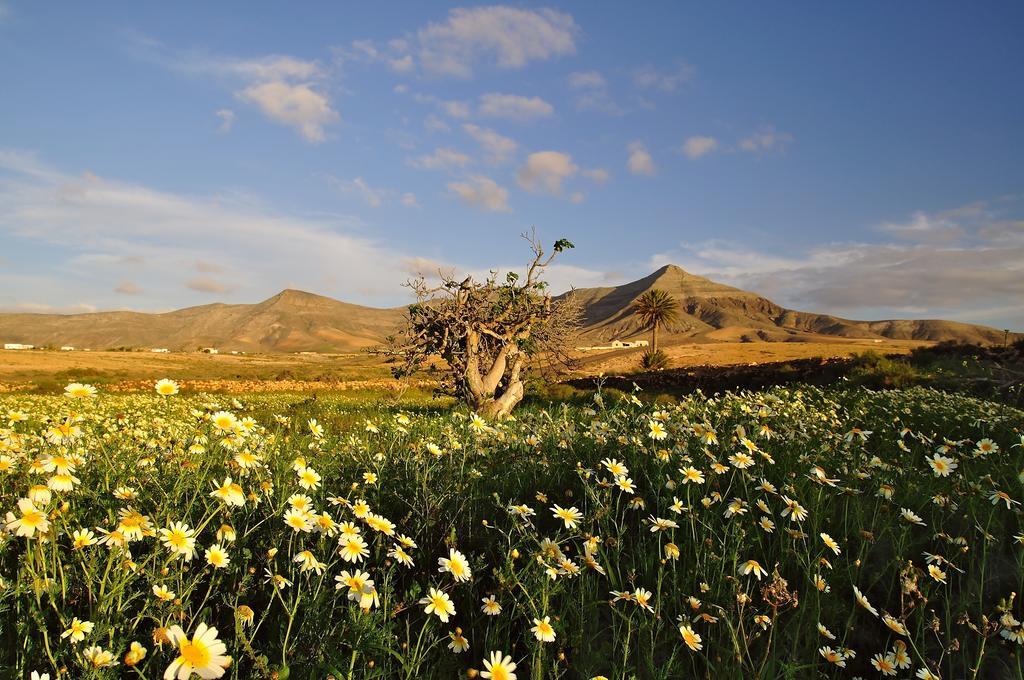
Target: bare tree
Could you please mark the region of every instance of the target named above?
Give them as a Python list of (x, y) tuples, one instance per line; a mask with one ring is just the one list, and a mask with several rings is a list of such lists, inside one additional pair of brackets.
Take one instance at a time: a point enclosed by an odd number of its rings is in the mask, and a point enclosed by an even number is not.
[(568, 359), (567, 344), (579, 329), (581, 309), (572, 294), (554, 301), (542, 276), (557, 254), (575, 246), (564, 238), (556, 242), (548, 255), (534, 234), (523, 234), (534, 253), (524, 278), (511, 271), (499, 282), (497, 272), (492, 271), (486, 281), (475, 281), (471, 275), (460, 281), (450, 273), (440, 272), (441, 285), (431, 286), (422, 275), (406, 284), (415, 292), (418, 301), (409, 307), (406, 327), (388, 351), (403, 358), (403, 364), (393, 370), (397, 376), (409, 375), (429, 362), (432, 357), (439, 357), (447, 363), (447, 377), (442, 386), (483, 416), (492, 418), (507, 415), (524, 397), (527, 371), (541, 354), (548, 366)]

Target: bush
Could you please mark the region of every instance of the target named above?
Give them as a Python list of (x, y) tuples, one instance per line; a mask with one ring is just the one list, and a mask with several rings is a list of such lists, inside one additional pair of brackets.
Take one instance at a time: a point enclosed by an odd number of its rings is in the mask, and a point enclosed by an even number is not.
[(648, 350), (642, 355), (641, 366), (647, 370), (661, 370), (667, 368), (669, 364), (669, 359), (666, 353), (661, 350)]
[(903, 388), (912, 386), (920, 382), (922, 377), (918, 371), (907, 361), (903, 359), (886, 357), (875, 351), (869, 351), (854, 356), (855, 367), (850, 376), (855, 383), (876, 388)]

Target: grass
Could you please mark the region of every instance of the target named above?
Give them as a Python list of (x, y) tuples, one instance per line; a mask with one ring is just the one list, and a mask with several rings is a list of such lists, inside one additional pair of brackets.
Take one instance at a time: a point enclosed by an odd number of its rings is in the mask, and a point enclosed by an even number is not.
[[(1020, 659), (1022, 570), (1020, 505), (1024, 414), (1004, 405), (923, 388), (884, 390), (798, 387), (647, 402), (628, 394), (599, 393), (572, 404), (536, 400), (507, 422), (488, 423), (424, 398), (408, 404), (356, 395), (116, 395), (82, 399), (24, 394), (0, 396), (1, 508), (11, 513), (0, 549), (0, 677), (25, 678), (32, 670), (76, 677), (160, 677), (181, 653), (167, 635), (176, 624), (190, 637), (202, 623), (214, 626), (232, 659), (226, 678), (473, 678), (493, 651), (512, 657), (518, 678), (741, 678), (879, 677), (870, 660), (906, 655), (905, 678), (928, 669), (942, 678), (1024, 677)], [(163, 539), (178, 521), (194, 532), (195, 554), (187, 560)], [(456, 610), (445, 623), (420, 602), (434, 588), (445, 593)], [(242, 488), (244, 506), (230, 506), (213, 493), (229, 477)], [(366, 543), (357, 557), (338, 552), (343, 527)], [(61, 637), (75, 617), (95, 625), (78, 644)], [(465, 555), (471, 574), (463, 581), (437, 561)], [(359, 571), (374, 582), (355, 593), (335, 579)], [(541, 643), (530, 630), (548, 616), (555, 640)], [(224, 569), (211, 565), (206, 550), (222, 546), (231, 561)], [(87, 529), (107, 543), (75, 547), (74, 536)], [(26, 497), (49, 520), (45, 535), (23, 501)], [(481, 600), (492, 595), (502, 608), (498, 616), (484, 614)], [(566, 522), (552, 514), (556, 508), (575, 508), (580, 518)], [(469, 650), (456, 655), (448, 646), (454, 636), (468, 640)], [(128, 666), (133, 641), (146, 649), (144, 658)], [(857, 587), (877, 614), (858, 603)], [(78, 482), (58, 476), (65, 465)], [(161, 601), (153, 587), (175, 593)], [(121, 665), (106, 668), (106, 652)]]

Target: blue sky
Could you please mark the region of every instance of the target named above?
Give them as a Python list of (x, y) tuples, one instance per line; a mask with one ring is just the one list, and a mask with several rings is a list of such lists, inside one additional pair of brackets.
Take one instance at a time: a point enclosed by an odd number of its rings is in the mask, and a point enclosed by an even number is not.
[(0, 309), (21, 311), (160, 310), (217, 301), (253, 303), (291, 286), (373, 306), (404, 304), (409, 273), (441, 266), (473, 271), (520, 265), (528, 253), (518, 235), (534, 225), (546, 241), (567, 236), (578, 245), (550, 272), (553, 287), (609, 285), (641, 277), (666, 262), (762, 293), (787, 306), (859, 318), (940, 317), (1024, 329), (1024, 41), (1024, 5), (1017, 3), (566, 3), (562, 4), (212, 3), (199, 4), (69, 3), (61, 7), (0, 0)]

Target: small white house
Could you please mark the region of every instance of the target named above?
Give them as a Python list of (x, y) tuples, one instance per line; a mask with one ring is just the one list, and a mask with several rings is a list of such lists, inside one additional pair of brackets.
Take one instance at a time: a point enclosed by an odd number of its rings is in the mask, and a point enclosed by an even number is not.
[(169, 353), (169, 349), (167, 348), (153, 348), (149, 350), (152, 353)]
[(30, 350), (35, 348), (34, 345), (29, 344), (15, 343), (5, 343), (3, 347), (6, 350)]
[(217, 348), (207, 347), (205, 348), (201, 348), (200, 351), (201, 353), (212, 354), (219, 354), (219, 350)]
[(62, 351), (74, 351), (76, 347), (72, 346), (61, 346), (60, 349)]

